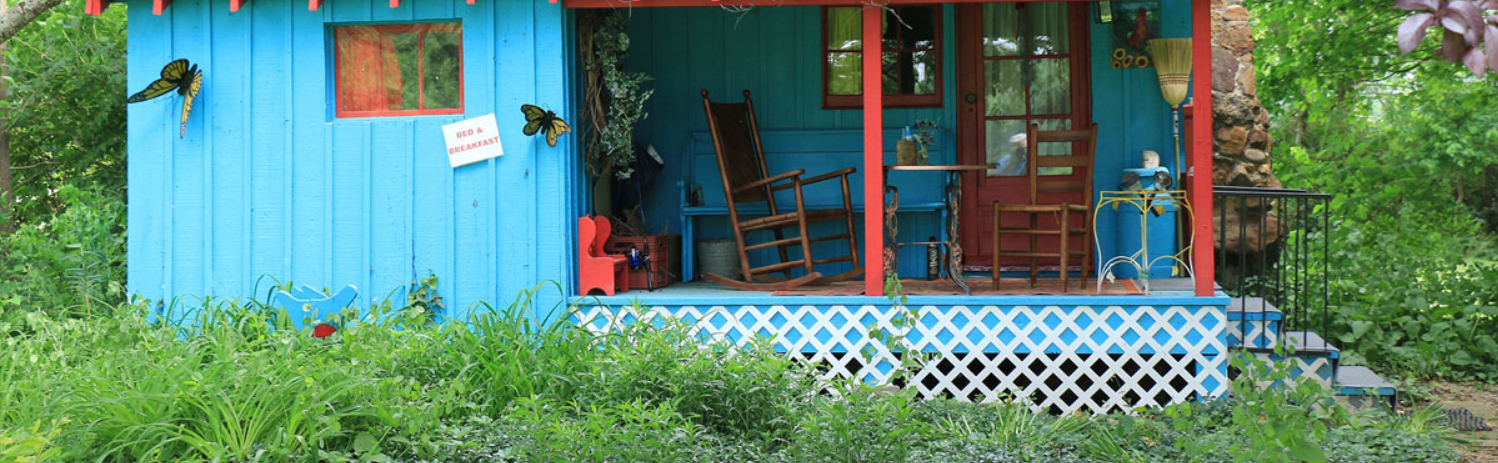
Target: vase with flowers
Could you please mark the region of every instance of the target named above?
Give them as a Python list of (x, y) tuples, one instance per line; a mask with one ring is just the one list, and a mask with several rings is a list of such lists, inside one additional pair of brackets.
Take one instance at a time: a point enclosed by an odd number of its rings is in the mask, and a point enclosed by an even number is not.
[(929, 148), (937, 142), (937, 134), (940, 129), (938, 122), (930, 120), (923, 119), (917, 121), (913, 128), (913, 138), (916, 143), (918, 152), (916, 162), (917, 165), (930, 165), (929, 152)]

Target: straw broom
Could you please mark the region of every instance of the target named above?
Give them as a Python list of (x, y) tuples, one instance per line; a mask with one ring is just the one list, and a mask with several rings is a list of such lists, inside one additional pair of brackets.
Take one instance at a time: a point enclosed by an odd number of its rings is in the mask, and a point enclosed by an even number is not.
[(1180, 171), (1184, 168), (1179, 125), (1179, 111), (1189, 89), (1192, 61), (1192, 39), (1157, 39), (1149, 40), (1145, 48), (1153, 60), (1164, 99), (1172, 108), (1172, 124), (1176, 157), (1176, 170)]
[[(1176, 188), (1185, 188), (1184, 163), (1181, 145), (1179, 111), (1189, 89), (1192, 64), (1192, 39), (1174, 38), (1176, 39), (1154, 39), (1147, 42), (1146, 51), (1153, 59), (1164, 99), (1172, 107), (1172, 128), (1176, 158), (1177, 177), (1181, 185)], [(1185, 223), (1183, 217), (1177, 217), (1177, 249), (1184, 248)], [(1183, 265), (1177, 265), (1173, 267), (1173, 274), (1180, 275), (1188, 269)]]

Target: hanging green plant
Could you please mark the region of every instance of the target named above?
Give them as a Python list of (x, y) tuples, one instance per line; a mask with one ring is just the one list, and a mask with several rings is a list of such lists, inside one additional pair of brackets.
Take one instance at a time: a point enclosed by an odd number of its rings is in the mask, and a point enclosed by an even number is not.
[(627, 15), (619, 11), (592, 11), (585, 16), (579, 29), (579, 47), (583, 57), (586, 75), (584, 116), (590, 132), (584, 152), (586, 169), (589, 176), (595, 178), (610, 174), (621, 180), (631, 178), (635, 161), (633, 135), (635, 125), (648, 116), (644, 106), (654, 91), (643, 88), (643, 84), (651, 79), (646, 73), (624, 71), (623, 66), (629, 47), (629, 38), (626, 32)]

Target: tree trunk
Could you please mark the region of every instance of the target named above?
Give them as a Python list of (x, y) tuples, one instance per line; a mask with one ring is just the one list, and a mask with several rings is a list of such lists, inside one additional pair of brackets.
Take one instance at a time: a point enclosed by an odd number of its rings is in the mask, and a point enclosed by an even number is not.
[[(8, 110), (0, 109), (0, 236), (8, 235), (14, 230), (15, 222), (13, 214), (15, 201), (12, 166), (8, 130)], [(4, 81), (5, 71), (5, 64), (4, 60), (6, 45), (0, 40), (0, 101), (5, 101), (8, 97), (8, 89)], [(7, 23), (11, 17), (11, 11), (8, 7), (8, 0), (0, 0), (0, 15)], [(15, 34), (13, 30), (6, 38)]]

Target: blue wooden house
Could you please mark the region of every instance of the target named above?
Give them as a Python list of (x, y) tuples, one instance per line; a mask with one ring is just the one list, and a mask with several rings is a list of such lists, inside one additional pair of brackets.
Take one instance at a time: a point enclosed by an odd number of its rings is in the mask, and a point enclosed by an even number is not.
[[(986, 244), (989, 203), (1025, 189), (1025, 178), (996, 172), (1028, 124), (1075, 128), (1098, 124), (1093, 190), (1115, 190), (1146, 149), (1160, 152), (1170, 173), (1211, 167), (1211, 98), (1188, 100), (1183, 166), (1173, 160), (1172, 113), (1160, 96), (1158, 77), (1124, 44), (1138, 6), (1154, 37), (1190, 38), (1194, 45), (1194, 95), (1210, 95), (1210, 0), (974, 2), (891, 0), (873, 8), (855, 0), (309, 0), (130, 0), (129, 87), (144, 88), (172, 59), (187, 58), (204, 70), (204, 83), (183, 129), (178, 104), (167, 98), (129, 106), (129, 291), (152, 300), (255, 296), (265, 276), (315, 287), (357, 286), (362, 305), (429, 273), (439, 276), (451, 319), (462, 319), (480, 303), (503, 304), (547, 281), (563, 289), (539, 293), (538, 316), (564, 313), (589, 330), (666, 315), (734, 341), (769, 335), (782, 351), (825, 365), (829, 373), (881, 380), (901, 356), (866, 335), (869, 325), (890, 328), (902, 310), (885, 294), (886, 266), (910, 282), (906, 305), (919, 311), (908, 341), (937, 358), (909, 384), (927, 395), (992, 400), (1011, 392), (1032, 398), (1039, 409), (1097, 411), (1220, 396), (1229, 384), (1228, 355), (1236, 349), (1266, 349), (1293, 337), (1280, 310), (1223, 292), (1214, 284), (1213, 193), (1210, 175), (1182, 175), (1181, 196), (1194, 207), (1167, 210), (1194, 219), (1178, 238), (1170, 225), (1140, 234), (1138, 211), (1099, 209), (1093, 244), (1099, 262), (1134, 253), (1144, 240), (1167, 255), (1191, 247), (1180, 266), (1170, 262), (1112, 275), (1111, 291), (961, 291), (925, 282), (927, 248), (909, 245), (885, 262), (887, 185), (899, 188), (901, 241), (930, 237), (966, 243), (968, 264), (995, 265)], [(682, 284), (609, 296), (577, 295), (578, 221), (593, 205), (578, 134), (563, 135), (555, 146), (523, 134), (522, 104), (540, 105), (580, 127), (583, 83), (576, 31), (584, 10), (625, 10), (631, 44), (625, 68), (652, 76), (653, 97), (634, 137), (659, 152), (665, 167), (643, 193), (646, 228), (681, 233), (688, 257), (701, 241), (730, 237), (722, 188), (700, 96), (704, 88), (715, 100), (737, 101), (745, 88), (753, 92), (767, 162), (772, 170), (856, 168), (852, 189), (863, 275), (861, 281), (820, 291), (735, 291), (702, 283), (692, 256), (683, 261)], [(939, 172), (890, 171), (904, 127), (935, 121), (929, 164), (988, 164), (995, 169), (970, 174), (961, 208), (947, 203), (951, 178)], [(442, 126), (490, 114), (495, 116), (504, 155), (457, 167), (450, 166)], [(1325, 342), (1300, 354), (1321, 381), (1337, 382), (1337, 351)], [(835, 202), (829, 191), (808, 189), (808, 208)], [(823, 273), (860, 270), (838, 262)], [(92, 0), (91, 13), (108, 7), (108, 0)]]

